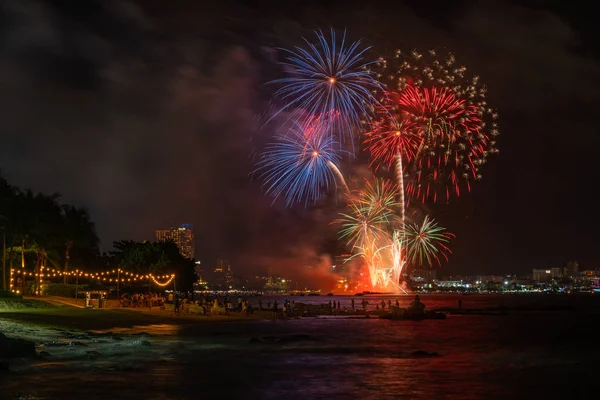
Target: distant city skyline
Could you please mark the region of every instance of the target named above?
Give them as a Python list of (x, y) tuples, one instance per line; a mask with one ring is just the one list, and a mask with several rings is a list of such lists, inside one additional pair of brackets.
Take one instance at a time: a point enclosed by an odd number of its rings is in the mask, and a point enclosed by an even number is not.
[(195, 241), (193, 227), (191, 224), (183, 224), (178, 227), (170, 227), (156, 230), (156, 240), (159, 242), (173, 241), (177, 246), (184, 257), (191, 259), (195, 259)]

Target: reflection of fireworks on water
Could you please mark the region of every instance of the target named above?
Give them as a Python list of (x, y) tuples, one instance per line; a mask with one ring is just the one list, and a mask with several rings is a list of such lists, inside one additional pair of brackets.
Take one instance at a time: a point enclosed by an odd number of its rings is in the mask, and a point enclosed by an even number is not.
[(306, 204), (316, 203), (335, 181), (336, 177), (341, 178), (344, 186), (343, 178), (337, 167), (340, 158), (336, 151), (336, 142), (332, 135), (326, 134), (327, 125), (321, 120), (317, 118), (302, 124), (296, 121), (287, 134), (278, 136), (275, 143), (269, 144), (258, 162), (256, 170), (264, 180), (263, 184), (268, 194), (272, 195), (276, 199), (281, 196), (285, 197), (287, 207), (303, 200)]
[(315, 44), (305, 38), (306, 48), (297, 47), (293, 50), (285, 50), (288, 54), (283, 65), (288, 69), (290, 76), (273, 81), (272, 83), (282, 84), (275, 94), (287, 103), (281, 111), (296, 109), (303, 110), (308, 115), (325, 115), (337, 110), (341, 115), (332, 124), (332, 129), (343, 135), (352, 135), (353, 129), (360, 126), (362, 118), (369, 114), (372, 106), (375, 102), (373, 91), (381, 87), (374, 77), (375, 73), (366, 68), (372, 62), (364, 62), (363, 57), (368, 48), (362, 48), (359, 41), (347, 44), (345, 31), (339, 42), (333, 29), (329, 40), (321, 31), (315, 31), (318, 42)]
[[(480, 84), (478, 77), (466, 78), (466, 67), (457, 67), (453, 55), (449, 54), (444, 60), (439, 59), (433, 50), (424, 55), (414, 51), (406, 54), (398, 51), (392, 59), (380, 59), (378, 64), (379, 78), (384, 83), (385, 91), (381, 91), (381, 100), (388, 112), (382, 119), (389, 118), (404, 130), (407, 136), (418, 136), (418, 147), (409, 171), (412, 178), (406, 185), (406, 194), (423, 202), (429, 199), (436, 201), (441, 196), (447, 201), (453, 196), (460, 196), (461, 185), (470, 191), (470, 181), (482, 179), (480, 168), (487, 160), (487, 156), (498, 151), (495, 147), (495, 138), (498, 134), (497, 115), (487, 104), (485, 87)], [(390, 150), (381, 155), (371, 153), (382, 161), (391, 164), (391, 157), (398, 152)]]

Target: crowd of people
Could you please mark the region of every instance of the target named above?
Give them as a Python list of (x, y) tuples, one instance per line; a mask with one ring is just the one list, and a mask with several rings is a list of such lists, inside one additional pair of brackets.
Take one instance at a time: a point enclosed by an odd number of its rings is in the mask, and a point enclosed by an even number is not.
[(120, 296), (119, 301), (121, 307), (126, 308), (139, 308), (160, 307), (164, 310), (166, 305), (172, 305), (168, 308), (178, 313), (182, 311), (187, 311), (189, 307), (193, 305), (203, 308), (206, 313), (210, 313), (212, 309), (219, 309), (228, 312), (241, 312), (244, 314), (251, 314), (256, 311), (250, 304), (246, 298), (240, 297), (234, 298), (234, 296), (214, 294), (207, 294), (195, 295), (191, 292), (185, 293), (179, 293), (170, 292), (166, 293), (125, 293)]
[(123, 293), (119, 299), (121, 307), (126, 308), (138, 308), (145, 307), (147, 308), (155, 306), (162, 306), (166, 303), (166, 298), (164, 294), (154, 293), (132, 293), (134, 294)]
[(189, 311), (190, 307), (193, 306), (201, 308), (203, 314), (212, 314), (216, 313), (221, 314), (229, 312), (239, 312), (245, 315), (253, 314), (256, 310), (252, 307), (247, 299), (243, 297), (235, 297), (230, 295), (208, 294), (195, 295), (191, 293), (173, 295), (173, 293), (168, 294), (166, 304), (174, 304), (174, 310), (176, 313)]
[[(290, 318), (310, 314), (309, 307), (319, 307), (319, 312), (332, 315), (347, 314), (360, 314), (372, 311), (376, 313), (387, 311), (391, 312), (393, 307), (400, 308), (400, 301), (391, 299), (378, 301), (373, 309), (367, 298), (362, 298), (360, 302), (351, 297), (349, 304), (342, 305), (339, 300), (330, 300), (324, 304), (296, 304), (294, 300), (285, 299), (281, 305), (277, 300), (259, 298), (254, 305), (245, 297), (226, 294), (205, 293), (201, 294), (167, 292), (169, 293), (142, 293), (124, 294), (119, 298), (121, 307), (128, 308), (159, 307), (163, 309), (171, 310), (178, 314), (182, 312), (192, 312), (200, 314), (225, 314), (233, 312), (249, 315), (261, 311), (269, 311), (275, 318), (279, 317)], [(407, 308), (413, 311), (421, 311), (425, 308), (418, 295)]]
[[(382, 299), (380, 303), (376, 303), (376, 307), (375, 310), (378, 311), (384, 311), (386, 308), (386, 304), (389, 311), (393, 305), (395, 305), (395, 307), (400, 307), (400, 304), (398, 299), (396, 299), (394, 304), (392, 304), (392, 300), (388, 300), (387, 303), (383, 300)], [(361, 307), (363, 311), (366, 311), (370, 303), (369, 304), (368, 300), (363, 298), (361, 302)], [(355, 304), (355, 300), (351, 297), (351, 307), (352, 311), (356, 310)], [(339, 307), (339, 301), (338, 303), (338, 309)]]

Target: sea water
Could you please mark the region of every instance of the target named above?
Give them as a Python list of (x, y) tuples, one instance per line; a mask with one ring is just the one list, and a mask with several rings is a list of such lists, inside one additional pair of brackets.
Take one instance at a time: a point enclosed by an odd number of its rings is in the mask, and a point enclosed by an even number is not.
[[(600, 315), (599, 299), (593, 296), (462, 296), (463, 308), (477, 308), (503, 305), (509, 308), (508, 316), (449, 315), (446, 320), (393, 321), (370, 318), (307, 318), (291, 320), (210, 323), (204, 322), (179, 325), (148, 325), (129, 330), (113, 331), (122, 341), (106, 337), (80, 341), (87, 346), (64, 346), (45, 349), (50, 355), (34, 361), (16, 362), (8, 373), (0, 373), (0, 398), (5, 399), (231, 399), (476, 399), (589, 398), (597, 393)], [(458, 296), (420, 296), (428, 308), (457, 306)], [(349, 307), (350, 297), (289, 297), (297, 302), (326, 302), (333, 300)], [(371, 308), (383, 299), (395, 301), (395, 296), (368, 297)], [(41, 329), (45, 341), (65, 333)], [(398, 297), (402, 306), (407, 306), (410, 297)], [(356, 305), (363, 299), (356, 297)], [(280, 305), (285, 298), (277, 298)]]

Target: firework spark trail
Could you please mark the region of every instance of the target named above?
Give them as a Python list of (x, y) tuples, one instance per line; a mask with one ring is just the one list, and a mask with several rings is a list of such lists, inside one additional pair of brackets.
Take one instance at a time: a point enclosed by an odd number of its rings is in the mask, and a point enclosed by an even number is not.
[(328, 165), (332, 170), (338, 178), (340, 183), (341, 183), (345, 190), (346, 194), (350, 194), (350, 190), (341, 172), (337, 166), (331, 161), (328, 161)]
[(406, 257), (404, 257), (403, 252), (404, 247), (403, 244), (403, 237), (399, 235), (398, 231), (395, 231), (392, 238), (392, 248), (391, 246), (393, 264), (392, 265), (393, 274), (392, 277), (392, 282), (401, 290), (406, 294), (406, 292), (399, 284), (403, 269), (406, 264)]
[[(394, 115), (395, 109), (389, 106), (383, 106), (378, 109), (379, 120), (373, 123), (371, 131), (366, 134), (365, 147), (374, 159), (372, 163), (394, 165), (398, 188), (398, 200), (400, 232), (403, 232), (406, 218), (406, 209), (403, 158), (412, 159), (415, 155), (415, 150), (418, 145), (418, 136), (414, 135), (408, 127), (409, 122), (397, 119)], [(397, 278), (394, 285), (398, 285), (405, 260), (393, 258), (392, 280)], [(397, 247), (397, 256), (402, 257), (403, 253), (402, 247), (403, 243), (402, 237), (394, 235), (392, 239), (392, 246)]]
[[(393, 237), (393, 259), (394, 263), (393, 265), (395, 281), (394, 282), (398, 283), (402, 273), (402, 270), (405, 264), (405, 259), (403, 256), (403, 248), (404, 238), (401, 234), (399, 237), (395, 231)], [(402, 162), (402, 152), (400, 151), (397, 156), (397, 160), (396, 171), (399, 188), (400, 229), (403, 233), (405, 230), (405, 198), (404, 194), (405, 190), (404, 185), (404, 174)], [(402, 289), (405, 293), (404, 289)]]
[(369, 272), (372, 287), (375, 288), (381, 285), (380, 282), (380, 276), (379, 272), (380, 268), (378, 267), (381, 262), (381, 260), (378, 254), (377, 248), (375, 240), (371, 241), (363, 247), (363, 253)]
[(385, 242), (375, 250), (374, 264), (373, 267), (376, 271), (377, 280), (376, 284), (382, 289), (387, 290), (390, 286), (398, 291), (406, 292), (399, 284), (402, 272), (406, 263), (406, 259), (403, 253), (403, 242), (401, 232), (396, 230), (391, 236), (388, 235)]
[(447, 244), (455, 236), (451, 233), (447, 232), (445, 228), (439, 226), (435, 220), (426, 216), (421, 223), (407, 224), (404, 230), (394, 230), (391, 236), (387, 235), (378, 241), (379, 247), (375, 249), (371, 258), (371, 267), (377, 271), (371, 273), (377, 277), (375, 286), (380, 285), (384, 290), (391, 286), (400, 291), (406, 292), (399, 284), (402, 273), (408, 261), (422, 265), (426, 262), (429, 266), (433, 265), (434, 261), (441, 265), (440, 255), (447, 261), (451, 251)]
[[(405, 221), (405, 209), (406, 205), (405, 198), (404, 171), (403, 157), (409, 161), (415, 158), (416, 154), (416, 150), (420, 141), (418, 135), (413, 134), (412, 124), (395, 116), (396, 110), (395, 105), (378, 106), (378, 113), (379, 119), (373, 122), (370, 131), (366, 133), (365, 148), (371, 155), (373, 159), (371, 165), (375, 165), (375, 169), (378, 169), (381, 164), (385, 164), (389, 167), (395, 166), (396, 178), (397, 178), (400, 210), (400, 219), (402, 226)], [(387, 96), (392, 96), (389, 92)]]
[(378, 103), (372, 93), (381, 88), (372, 71), (367, 67), (374, 62), (366, 62), (362, 60), (368, 48), (362, 48), (359, 40), (346, 46), (346, 33), (345, 31), (339, 44), (335, 31), (331, 30), (330, 40), (320, 31), (315, 31), (318, 43), (316, 45), (304, 38), (307, 48), (297, 47), (293, 50), (282, 49), (289, 54), (283, 65), (288, 68), (290, 76), (270, 82), (283, 85), (275, 92), (275, 96), (281, 98), (286, 104), (273, 117), (286, 110), (304, 110), (308, 116), (315, 115), (325, 115), (335, 111), (339, 113), (339, 118), (332, 120), (332, 132), (336, 131), (343, 138), (351, 138), (355, 128), (360, 128), (363, 119), (369, 117), (373, 104)]
[(396, 157), (397, 159), (396, 172), (399, 188), (399, 198), (400, 220), (401, 228), (403, 229), (405, 222), (405, 201), (404, 190), (405, 192), (404, 183), (404, 176), (402, 160), (402, 154), (400, 151)]

